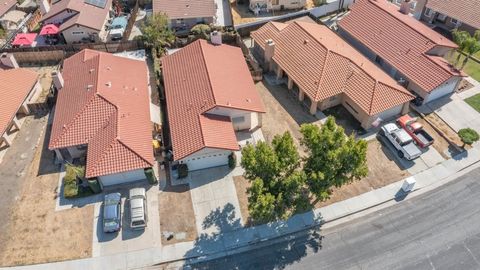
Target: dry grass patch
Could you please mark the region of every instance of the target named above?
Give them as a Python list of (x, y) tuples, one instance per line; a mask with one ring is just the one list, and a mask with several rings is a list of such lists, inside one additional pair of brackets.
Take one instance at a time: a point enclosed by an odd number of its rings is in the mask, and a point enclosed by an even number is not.
[[(159, 204), (160, 226), (162, 237), (161, 236), (162, 245), (167, 245), (177, 243), (179, 242), (192, 241), (197, 237), (195, 218), (190, 191), (188, 185), (182, 185), (172, 186), (168, 183), (164, 190), (159, 195)], [(169, 240), (163, 235), (166, 233), (172, 233), (173, 237)]]
[[(9, 221), (8, 239), (2, 244), (4, 248), (0, 255), (0, 265), (5, 266), (35, 264), (91, 257), (93, 206), (92, 206), (55, 212), (55, 203), (58, 178), (58, 173), (52, 173), (38, 176), (40, 158), (48, 158), (41, 164), (50, 164), (47, 166), (54, 166), (52, 163), (53, 157), (51, 153), (42, 157), (42, 146), (36, 150), (34, 159), (26, 175), (26, 182), (22, 188), (20, 198), (13, 209), (13, 213)], [(44, 134), (41, 139), (46, 139)]]
[(245, 224), (242, 224), (247, 227), (251, 225), (249, 212), (248, 209), (248, 197), (247, 190), (251, 185), (251, 184), (247, 179), (242, 176), (234, 176), (233, 178), (237, 194), (238, 200), (239, 202), (241, 215), (243, 220)]

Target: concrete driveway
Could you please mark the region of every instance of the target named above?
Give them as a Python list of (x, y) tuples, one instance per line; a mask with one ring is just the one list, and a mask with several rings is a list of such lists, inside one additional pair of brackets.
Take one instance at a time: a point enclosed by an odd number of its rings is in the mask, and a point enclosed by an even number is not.
[[(230, 231), (241, 227), (242, 221), (239, 203), (231, 170), (226, 166), (222, 166), (203, 170), (194, 171), (190, 173), (190, 178), (189, 182), (198, 235)], [(229, 222), (221, 222), (227, 220)]]
[[(146, 184), (137, 184), (135, 185), (126, 185), (115, 188), (104, 190), (104, 194), (115, 192), (120, 192), (122, 195), (122, 229), (117, 233), (104, 233), (102, 226), (103, 206), (101, 201), (95, 204), (93, 228), (92, 257), (105, 256), (123, 252), (133, 251), (156, 247), (161, 247), (161, 239), (159, 226), (160, 226), (158, 206), (158, 193), (160, 192), (158, 186), (150, 186)], [(128, 190), (134, 187), (145, 187), (147, 191), (147, 208), (148, 216), (147, 227), (143, 230), (131, 230), (129, 227), (129, 215)]]
[(431, 146), (426, 149), (422, 149), (422, 155), (418, 158), (410, 161), (403, 158), (398, 158), (397, 151), (391, 143), (385, 137), (381, 136), (377, 136), (378, 140), (382, 143), (382, 146), (388, 148), (388, 150), (392, 152), (392, 157), (393, 155), (397, 164), (402, 170), (405, 169), (411, 174), (413, 175), (432, 167), (445, 160), (435, 148)]
[(456, 132), (463, 128), (471, 128), (475, 130), (480, 133), (480, 114), (463, 100), (459, 95), (454, 94), (453, 96), (443, 98), (430, 102), (427, 106), (434, 112), (444, 121)]

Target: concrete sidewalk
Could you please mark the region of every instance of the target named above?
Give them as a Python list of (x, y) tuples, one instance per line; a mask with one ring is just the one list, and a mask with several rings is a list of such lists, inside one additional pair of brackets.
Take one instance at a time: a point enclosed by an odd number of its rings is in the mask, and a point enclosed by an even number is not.
[[(47, 264), (49, 269), (129, 269), (143, 267), (161, 263), (188, 259), (192, 261), (204, 260), (207, 256), (210, 258), (233, 254), (251, 249), (257, 245), (269, 240), (288, 237), (297, 232), (323, 224), (332, 222), (337, 223), (342, 220), (348, 221), (348, 217), (361, 215), (374, 207), (388, 203), (397, 203), (431, 187), (448, 182), (456, 174), (480, 161), (480, 150), (474, 148), (443, 162), (414, 176), (417, 182), (414, 191), (409, 194), (403, 194), (400, 190), (403, 180), (375, 190), (365, 193), (353, 198), (326, 206), (303, 214), (296, 215), (286, 221), (278, 222), (247, 228), (243, 228), (227, 232), (208, 235), (204, 235), (192, 242), (185, 242), (171, 245), (128, 252), (107, 256)], [(8, 268), (9, 269), (44, 269), (47, 265), (43, 264)], [(222, 224), (235, 221), (226, 219), (218, 222)]]

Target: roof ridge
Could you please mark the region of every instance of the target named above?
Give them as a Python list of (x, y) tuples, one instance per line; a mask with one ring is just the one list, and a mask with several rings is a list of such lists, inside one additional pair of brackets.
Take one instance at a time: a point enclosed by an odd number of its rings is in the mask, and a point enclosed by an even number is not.
[(318, 100), (319, 96), (320, 88), (322, 84), (324, 76), (323, 76), (325, 71), (325, 67), (330, 55), (331, 51), (327, 49), (327, 53), (325, 59), (325, 61), (323, 63), (322, 72), (321, 70), (319, 81), (318, 79), (318, 83), (315, 95), (315, 100)]
[(206, 43), (207, 41), (200, 39), (197, 42), (199, 43), (199, 47), (200, 47), (202, 61), (204, 64), (207, 75), (208, 83), (208, 85), (212, 94), (214, 102), (214, 104), (217, 104), (217, 102), (214, 89), (213, 90), (212, 82), (206, 59), (205, 56), (205, 52), (203, 47), (203, 43)]
[(370, 99), (369, 110), (368, 114), (370, 115), (372, 114), (373, 106), (374, 102), (373, 102), (376, 96), (376, 95), (378, 88), (379, 81), (375, 80), (375, 85), (373, 89), (372, 95)]

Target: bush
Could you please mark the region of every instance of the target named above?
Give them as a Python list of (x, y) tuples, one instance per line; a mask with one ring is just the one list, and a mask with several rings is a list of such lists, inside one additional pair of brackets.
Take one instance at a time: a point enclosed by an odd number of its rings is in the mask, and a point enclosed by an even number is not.
[(470, 145), (479, 140), (480, 138), (479, 134), (474, 130), (470, 128), (467, 128), (459, 130), (458, 134), (461, 139), (463, 142), (464, 143)]
[(77, 180), (78, 178), (83, 179), (85, 175), (85, 167), (83, 166), (76, 166), (69, 164), (68, 163), (65, 167), (66, 171), (65, 175), (63, 179), (64, 189), (64, 197), (67, 198), (72, 198), (82, 196), (91, 195), (89, 194), (83, 190), (79, 190), (79, 185), (78, 187)]
[(232, 152), (228, 157), (228, 165), (230, 169), (234, 169), (235, 168), (237, 164), (236, 155)]
[(317, 7), (321, 6), (325, 4), (326, 4), (326, 0), (313, 0), (314, 6)]
[(187, 164), (180, 164), (178, 167), (178, 177), (180, 178), (184, 178), (188, 176), (188, 168)]
[(211, 28), (209, 25), (203, 24), (198, 24), (193, 27), (192, 27), (190, 31), (192, 35), (196, 35), (196, 36), (200, 35), (205, 36), (211, 32)]

